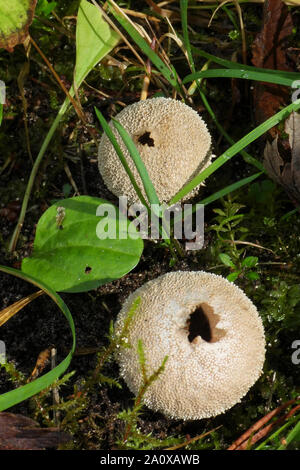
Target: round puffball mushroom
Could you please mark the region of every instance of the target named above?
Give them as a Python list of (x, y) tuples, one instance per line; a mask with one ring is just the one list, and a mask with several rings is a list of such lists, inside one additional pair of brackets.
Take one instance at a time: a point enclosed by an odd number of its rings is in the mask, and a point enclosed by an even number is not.
[[(204, 121), (192, 108), (177, 100), (159, 97), (140, 101), (126, 107), (115, 117), (127, 131), (133, 140), (138, 150), (156, 190), (160, 201), (168, 201), (188, 182), (195, 176), (209, 165), (211, 160), (211, 137)], [(117, 196), (127, 196), (129, 203), (139, 202), (138, 197), (108, 137), (104, 132), (99, 145), (98, 154), (99, 170), (108, 189)], [(110, 125), (131, 169), (140, 187), (144, 192), (142, 182), (128, 151), (121, 138), (111, 122)]]
[(128, 341), (131, 347), (120, 349), (117, 355), (121, 374), (131, 391), (137, 396), (142, 380), (137, 348), (140, 339), (144, 346), (148, 376), (158, 369), (167, 355), (168, 357), (164, 370), (145, 392), (144, 401), (149, 408), (161, 412), (172, 419), (194, 420), (215, 416), (227, 410), (240, 401), (261, 374), (265, 356), (265, 340), (262, 322), (254, 305), (241, 289), (220, 276), (204, 272), (185, 272), (179, 271), (166, 274), (148, 282), (129, 296), (117, 318), (115, 331), (121, 333), (125, 318), (134, 300), (140, 296), (140, 303), (129, 325)]

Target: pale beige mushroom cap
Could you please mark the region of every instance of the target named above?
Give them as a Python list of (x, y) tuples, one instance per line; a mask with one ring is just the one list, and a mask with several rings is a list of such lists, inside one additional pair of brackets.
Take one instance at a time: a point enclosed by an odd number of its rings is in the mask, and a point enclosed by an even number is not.
[[(188, 182), (201, 171), (208, 166), (211, 160), (211, 137), (204, 121), (192, 108), (179, 101), (173, 99), (160, 97), (140, 101), (126, 107), (115, 117), (125, 128), (132, 138), (136, 145), (161, 202), (168, 201)], [(117, 196), (126, 195), (130, 203), (139, 202), (137, 195), (109, 139), (104, 132), (99, 145), (98, 154), (99, 170), (108, 189)], [(142, 191), (143, 185), (133, 162), (121, 138), (111, 122), (110, 125), (131, 169)]]
[[(145, 395), (145, 403), (149, 408), (176, 419), (191, 420), (212, 417), (224, 412), (240, 401), (261, 374), (265, 356), (265, 340), (262, 322), (254, 305), (241, 289), (220, 276), (204, 272), (183, 272), (179, 271), (163, 275), (139, 288), (128, 298), (119, 314), (116, 324), (116, 332), (120, 332), (125, 318), (134, 300), (140, 296), (141, 302), (130, 324), (128, 339), (131, 348), (121, 348), (117, 356), (122, 376), (133, 393), (137, 394), (142, 381), (137, 351), (138, 339), (142, 340), (145, 352), (148, 376), (158, 369), (167, 354), (168, 358), (164, 372), (152, 383)], [(188, 322), (199, 314), (190, 315), (201, 307), (209, 324), (208, 330)], [(199, 337), (199, 330), (205, 338)], [(192, 330), (194, 337), (190, 336)]]

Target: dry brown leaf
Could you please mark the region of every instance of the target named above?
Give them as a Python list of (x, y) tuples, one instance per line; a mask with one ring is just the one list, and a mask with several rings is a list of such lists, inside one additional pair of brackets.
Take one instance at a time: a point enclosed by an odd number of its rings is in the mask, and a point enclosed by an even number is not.
[(0, 326), (1, 326), (5, 323), (13, 316), (33, 300), (43, 294), (45, 292), (41, 290), (27, 296), (11, 305), (0, 311)]
[(300, 123), (300, 115), (294, 112), (293, 111), (285, 123), (285, 131), (289, 137), (289, 143), (291, 155), (291, 161), (285, 161), (279, 151), (279, 138), (277, 135), (272, 143), (267, 142), (264, 152), (264, 165), (267, 172), (274, 181), (283, 186), (286, 191), (293, 200), (298, 203), (300, 202)]
[(285, 123), (285, 131), (289, 136), (289, 142), (292, 154), (291, 168), (292, 176), (295, 185), (300, 192), (300, 115), (294, 112), (290, 116)]
[(30, 382), (38, 377), (45, 368), (49, 361), (52, 347), (49, 347), (41, 352), (38, 357), (34, 368), (30, 376), (26, 382)]
[[(256, 37), (252, 46), (252, 62), (256, 67), (288, 71), (292, 70), (288, 64), (286, 50), (286, 40), (292, 33), (293, 26), (292, 17), (286, 5), (280, 0), (266, 0), (264, 4), (263, 13), (263, 26), (261, 31)], [(256, 122), (260, 124), (275, 114), (281, 106), (285, 105), (289, 97), (289, 88), (274, 84), (257, 82), (254, 84), (253, 97)], [(274, 138), (277, 130), (273, 128), (269, 132)]]

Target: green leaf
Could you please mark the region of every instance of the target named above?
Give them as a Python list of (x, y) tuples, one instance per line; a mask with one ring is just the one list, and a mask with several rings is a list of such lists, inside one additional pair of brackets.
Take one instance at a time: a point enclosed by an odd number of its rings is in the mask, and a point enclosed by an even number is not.
[(242, 266), (245, 267), (251, 268), (256, 266), (258, 262), (258, 258), (253, 256), (248, 256), (250, 257), (246, 257), (242, 262)]
[(116, 46), (120, 38), (118, 34), (110, 28), (108, 24), (103, 18), (100, 9), (90, 3), (86, 0), (82, 0), (80, 4), (77, 18), (76, 41), (76, 62), (74, 78), (75, 86), (79, 87), (83, 80), (98, 62)]
[(253, 280), (259, 280), (260, 278), (259, 274), (258, 273), (253, 271), (250, 271), (246, 273), (245, 276), (247, 279), (255, 281)]
[(11, 52), (16, 45), (24, 42), (28, 35), (28, 28), (32, 22), (37, 0), (15, 0), (3, 1), (0, 2), (0, 48), (4, 48)]
[(0, 125), (1, 127), (3, 116), (3, 104), (0, 103)]
[[(192, 208), (188, 208), (185, 213), (187, 217), (196, 211), (199, 204), (207, 205), (217, 200), (238, 189), (252, 181), (260, 176), (263, 172), (259, 172), (249, 177), (244, 178), (237, 182), (227, 186), (224, 188), (216, 192), (204, 199), (197, 204), (193, 204)], [(214, 209), (213, 211), (218, 214), (223, 218), (225, 215), (224, 211), (220, 209)], [(179, 222), (181, 215), (174, 217), (174, 223)], [(239, 227), (239, 231), (244, 231), (244, 230), (248, 231), (249, 230)], [(223, 229), (219, 231), (227, 231)], [(213, 226), (216, 227), (218, 226)]]
[(292, 307), (294, 307), (299, 303), (300, 299), (300, 286), (298, 285), (293, 285), (288, 291), (287, 295), (289, 303)]
[(220, 253), (219, 256), (220, 259), (223, 264), (227, 266), (232, 267), (234, 268), (235, 266), (229, 255), (225, 253)]
[(74, 322), (71, 314), (67, 306), (58, 294), (39, 280), (27, 274), (22, 273), (21, 271), (3, 266), (0, 266), (0, 271), (12, 275), (16, 276), (35, 285), (46, 292), (58, 306), (68, 321), (72, 333), (73, 343), (70, 352), (66, 358), (52, 370), (32, 382), (13, 390), (0, 395), (0, 411), (5, 410), (25, 400), (38, 393), (42, 390), (48, 387), (64, 373), (70, 364), (75, 348), (75, 342), (76, 340)]
[(56, 6), (57, 6), (57, 2), (53, 1), (49, 3), (48, 2), (47, 0), (38, 0), (38, 3), (36, 9), (35, 14), (39, 16), (43, 16), (48, 17)]
[(226, 216), (225, 212), (221, 209), (217, 208), (212, 211), (216, 213), (223, 217), (224, 216)]
[(234, 282), (238, 277), (240, 273), (241, 272), (232, 272), (234, 273), (230, 273), (227, 277), (227, 280), (231, 282)]
[[(22, 271), (38, 278), (57, 291), (78, 292), (90, 290), (119, 278), (131, 271), (137, 265), (143, 250), (143, 243), (134, 225), (123, 216), (119, 218), (119, 213), (116, 207), (101, 199), (85, 196), (79, 196), (58, 201), (43, 214), (38, 223), (32, 256), (23, 260), (22, 265)], [(100, 210), (104, 211), (100, 217)]]

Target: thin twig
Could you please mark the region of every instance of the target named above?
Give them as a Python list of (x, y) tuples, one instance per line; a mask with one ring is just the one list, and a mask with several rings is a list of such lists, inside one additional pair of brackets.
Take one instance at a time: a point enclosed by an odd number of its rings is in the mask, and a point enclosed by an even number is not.
[[(59, 420), (60, 416), (59, 412), (56, 408), (56, 407), (59, 403), (60, 402), (59, 391), (57, 387), (53, 387), (52, 393), (53, 403), (53, 420), (56, 426), (60, 425), (59, 424)], [(51, 369), (54, 369), (56, 366), (57, 351), (54, 347), (51, 350)]]
[(67, 89), (57, 73), (52, 65), (44, 54), (39, 47), (32, 37), (30, 37), (30, 41), (35, 48), (43, 59), (64, 92), (74, 107), (78, 115), (83, 122), (86, 123), (85, 117), (82, 111), (81, 106), (78, 102), (76, 102)]
[(223, 239), (222, 241), (236, 245), (239, 244), (249, 245), (250, 246), (261, 249), (268, 251), (275, 255), (274, 251), (270, 249), (254, 243), (250, 242), (248, 242), (240, 240), (235, 240)]

